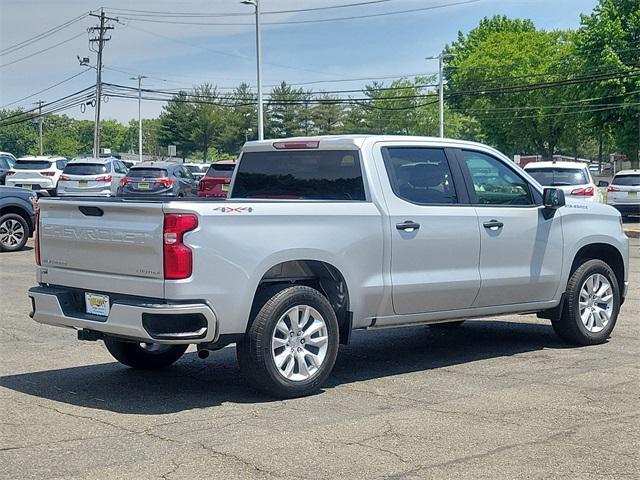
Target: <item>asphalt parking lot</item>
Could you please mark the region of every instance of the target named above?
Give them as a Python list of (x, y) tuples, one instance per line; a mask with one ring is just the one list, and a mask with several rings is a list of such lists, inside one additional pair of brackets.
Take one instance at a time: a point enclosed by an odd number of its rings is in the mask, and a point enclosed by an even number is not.
[(0, 255), (0, 425), (0, 478), (122, 479), (239, 478), (373, 479), (462, 478), (638, 478), (640, 474), (640, 239), (632, 239), (631, 289), (611, 339), (606, 345), (572, 349), (557, 340), (548, 322), (529, 315), (476, 320), (445, 332), (425, 327), (356, 333), (351, 345), (342, 348), (328, 386), (316, 396), (282, 402), (249, 391), (240, 377), (232, 346), (201, 360), (192, 352), (166, 371), (151, 373), (134, 372), (113, 361), (101, 342), (78, 342), (73, 331), (35, 324), (28, 316), (30, 306), (25, 292), (34, 282), (32, 250)]

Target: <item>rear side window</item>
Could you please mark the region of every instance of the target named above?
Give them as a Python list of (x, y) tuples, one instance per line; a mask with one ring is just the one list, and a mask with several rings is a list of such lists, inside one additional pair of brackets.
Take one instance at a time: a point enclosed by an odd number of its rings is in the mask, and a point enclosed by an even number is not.
[(486, 154), (473, 151), (463, 150), (463, 160), (467, 167), (473, 183), (473, 192), (476, 197), (474, 203), (482, 205), (534, 205), (528, 183), (500, 160)]
[(365, 193), (359, 155), (356, 150), (320, 150), (306, 151), (249, 152), (244, 153), (238, 166), (232, 198), (271, 198), (325, 200), (346, 200), (365, 201)]
[(382, 151), (386, 169), (394, 193), (399, 197), (410, 202), (420, 204), (449, 204), (458, 202), (457, 196), (448, 162), (443, 149), (420, 147), (384, 147)]
[(613, 178), (612, 183), (613, 185), (626, 186), (640, 186), (640, 174), (634, 174), (630, 175), (618, 175)]
[(206, 172), (206, 176), (210, 177), (227, 178), (233, 177), (232, 176), (235, 168), (235, 164), (222, 164), (220, 165), (212, 164)]
[(133, 168), (129, 170), (129, 171), (127, 176), (133, 178), (162, 178), (167, 176), (167, 170), (163, 169), (145, 168)]
[(34, 160), (20, 160), (15, 163), (13, 168), (19, 170), (41, 170), (48, 169), (52, 166), (52, 162), (48, 161)]
[(0, 168), (4, 169), (8, 169), (12, 167), (11, 166), (7, 158), (5, 157), (0, 157)]
[(107, 169), (105, 165), (99, 164), (86, 164), (74, 163), (72, 164), (67, 164), (64, 169), (63, 173), (74, 175), (95, 175), (107, 173)]
[(57, 160), (56, 163), (56, 168), (60, 170), (63, 170), (69, 161), (69, 160), (64, 159), (66, 160)]
[(527, 168), (524, 170), (539, 182), (542, 186), (561, 186), (582, 185), (590, 183), (587, 177), (585, 170), (581, 169), (561, 168)]

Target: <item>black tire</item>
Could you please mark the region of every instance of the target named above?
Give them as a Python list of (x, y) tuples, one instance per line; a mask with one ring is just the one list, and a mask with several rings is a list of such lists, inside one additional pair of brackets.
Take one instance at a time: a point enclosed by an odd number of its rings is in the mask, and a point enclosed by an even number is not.
[(158, 351), (143, 348), (139, 343), (126, 342), (117, 340), (110, 338), (105, 338), (104, 342), (107, 349), (116, 360), (125, 365), (135, 369), (148, 370), (162, 369), (171, 365), (181, 358), (189, 345), (161, 345), (162, 348)]
[[(0, 216), (0, 251), (13, 252), (18, 251), (23, 249), (29, 237), (29, 227), (27, 222), (22, 216), (12, 213), (11, 213)], [(20, 231), (18, 227), (22, 227), (21, 237), (19, 236)]]
[[(269, 395), (280, 398), (291, 398), (305, 396), (318, 391), (332, 371), (337, 356), (339, 339), (339, 330), (335, 313), (325, 296), (315, 289), (305, 286), (285, 286), (269, 292), (271, 296), (255, 309), (252, 323), (243, 341), (238, 344), (236, 350), (241, 372), (251, 386)], [(310, 306), (322, 316), (326, 325), (328, 341), (326, 355), (323, 362), (314, 374), (305, 380), (294, 381), (284, 377), (279, 371), (273, 358), (271, 349), (273, 332), (282, 316), (291, 308), (299, 305)]]
[[(584, 346), (599, 344), (606, 342), (615, 326), (620, 307), (620, 291), (616, 276), (612, 269), (603, 260), (585, 260), (574, 272), (569, 279), (565, 295), (565, 302), (561, 313), (552, 320), (552, 325), (557, 335), (567, 342), (572, 344)], [(589, 331), (581, 320), (578, 302), (581, 288), (588, 277), (597, 273), (603, 275), (610, 283), (613, 296), (613, 307), (610, 319), (602, 331), (595, 333)]]
[(449, 322), (430, 324), (429, 326), (430, 328), (439, 329), (449, 329), (458, 327), (462, 325), (465, 321), (463, 320), (458, 320), (460, 321), (455, 321)]

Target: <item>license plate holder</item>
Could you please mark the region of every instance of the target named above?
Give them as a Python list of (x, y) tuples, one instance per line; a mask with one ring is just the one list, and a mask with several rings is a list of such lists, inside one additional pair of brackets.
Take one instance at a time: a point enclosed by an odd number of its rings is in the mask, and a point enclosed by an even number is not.
[(230, 185), (228, 184), (222, 184), (222, 191), (224, 192), (228, 192), (230, 187)]
[(24, 184), (19, 188), (28, 189), (26, 190), (31, 190), (33, 189), (33, 185), (29, 184)]
[(143, 182), (141, 183), (137, 183), (137, 188), (141, 190), (149, 190), (150, 188), (150, 184), (147, 182)]
[(88, 185), (88, 181), (86, 180), (79, 180), (78, 185), (79, 183), (79, 187), (87, 187)]
[(631, 198), (636, 198), (637, 196), (637, 192), (633, 191), (629, 191), (631, 192), (628, 192), (628, 197)]
[(108, 317), (110, 309), (110, 300), (108, 295), (98, 294), (89, 292), (85, 292), (85, 310), (87, 314), (97, 315), (104, 317)]

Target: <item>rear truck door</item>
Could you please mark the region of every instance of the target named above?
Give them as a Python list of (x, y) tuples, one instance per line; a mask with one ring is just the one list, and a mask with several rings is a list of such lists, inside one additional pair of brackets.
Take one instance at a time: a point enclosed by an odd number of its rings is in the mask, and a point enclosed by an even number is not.
[(159, 298), (164, 298), (163, 249), (163, 212), (162, 203), (130, 203), (119, 201), (70, 201), (58, 199), (40, 201), (40, 256), (39, 283), (101, 291)]
[(467, 202), (466, 190), (458, 185), (462, 180), (458, 165), (449, 158), (449, 149), (425, 146), (418, 143), (380, 143), (375, 153), (389, 215), (391, 242), (391, 271), (393, 307), (396, 314), (405, 315), (470, 308), (480, 288), (479, 261), (480, 237), (475, 209)]
[(481, 240), (480, 272), (482, 280), (480, 292), (473, 306), (480, 307), (548, 301), (554, 298), (561, 278), (563, 259), (563, 240), (562, 223), (560, 214), (545, 218), (539, 195), (531, 185), (505, 162), (487, 153), (470, 150), (457, 151), (459, 156), (471, 199), (477, 210)]

